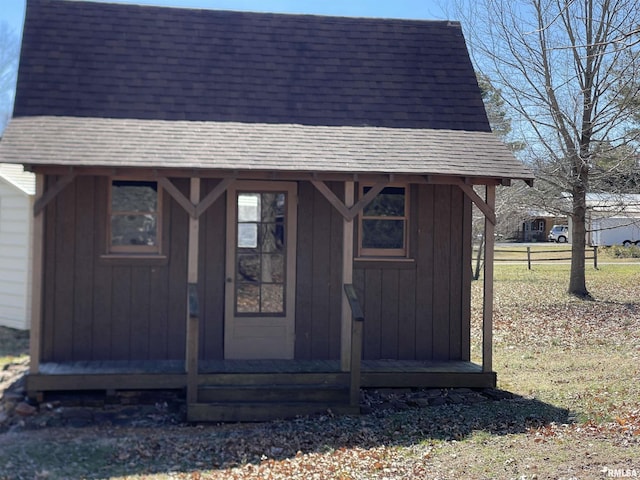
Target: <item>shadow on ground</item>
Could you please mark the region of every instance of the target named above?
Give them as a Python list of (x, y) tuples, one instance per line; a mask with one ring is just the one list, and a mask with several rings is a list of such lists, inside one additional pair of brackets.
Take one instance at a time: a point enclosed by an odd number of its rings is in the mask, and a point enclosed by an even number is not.
[[(42, 470), (48, 472), (51, 478), (81, 477), (91, 479), (177, 472), (190, 473), (235, 467), (251, 464), (257, 465), (267, 460), (283, 460), (310, 453), (320, 453), (355, 447), (363, 450), (383, 446), (410, 446), (426, 442), (463, 440), (475, 432), (485, 432), (491, 435), (505, 435), (522, 433), (554, 423), (570, 423), (569, 411), (540, 401), (497, 390), (391, 390), (363, 392), (362, 400), (366, 414), (358, 416), (335, 416), (328, 412), (322, 415), (262, 423), (203, 425), (187, 425), (182, 422), (183, 408), (168, 397), (153, 404), (123, 405), (84, 405), (65, 402), (41, 405), (41, 411), (17, 424), (0, 436), (0, 464), (8, 463), (8, 478), (25, 478)], [(55, 442), (46, 441), (47, 432), (55, 436)]]

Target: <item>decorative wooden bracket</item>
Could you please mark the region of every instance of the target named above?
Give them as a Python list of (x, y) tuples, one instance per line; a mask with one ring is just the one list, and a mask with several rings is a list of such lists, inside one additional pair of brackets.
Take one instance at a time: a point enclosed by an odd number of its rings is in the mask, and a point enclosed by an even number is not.
[(77, 174), (72, 173), (65, 175), (58, 179), (55, 185), (50, 188), (40, 197), (35, 201), (33, 209), (34, 216), (37, 216), (52, 200), (56, 198), (59, 193), (75, 179), (76, 175)]
[(347, 207), (323, 181), (315, 180), (311, 180), (311, 182), (316, 188), (331, 204), (343, 216), (346, 221), (352, 221), (389, 183), (389, 181), (381, 182), (378, 183), (369, 190), (357, 203), (350, 207)]
[(461, 180), (455, 184), (463, 190), (463, 191), (476, 205), (482, 212), (487, 220), (493, 225), (496, 225), (497, 220), (494, 208), (490, 207), (474, 190), (472, 186)]
[(192, 218), (196, 218), (196, 206), (185, 196), (180, 191), (168, 178), (164, 177), (159, 177), (158, 182), (163, 188), (166, 192), (170, 194), (183, 208)]
[(235, 177), (230, 177), (222, 179), (198, 204), (192, 203), (167, 177), (159, 177), (158, 181), (163, 188), (179, 203), (192, 219), (197, 219), (220, 197), (235, 180)]

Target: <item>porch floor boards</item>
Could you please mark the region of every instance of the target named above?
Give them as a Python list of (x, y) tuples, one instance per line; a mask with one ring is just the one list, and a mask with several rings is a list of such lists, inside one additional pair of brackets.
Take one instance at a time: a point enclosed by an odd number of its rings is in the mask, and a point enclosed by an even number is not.
[[(38, 375), (108, 375), (175, 374), (184, 374), (186, 364), (182, 361), (164, 361), (140, 360), (138, 361), (95, 361), (53, 362), (41, 363)], [(340, 373), (340, 362), (336, 360), (221, 360), (219, 361), (200, 361), (199, 374), (210, 374), (275, 373)], [(362, 373), (482, 373), (482, 367), (472, 362), (460, 361), (439, 361), (383, 360), (362, 360)]]
[[(48, 391), (184, 389), (187, 384), (184, 361), (80, 361), (76, 362), (41, 363), (39, 373), (28, 374), (26, 384), (29, 395), (35, 398)], [(340, 371), (339, 361), (264, 360), (227, 360), (223, 361), (201, 361), (198, 382), (200, 386), (225, 384), (230, 385), (348, 385), (349, 373)], [(433, 362), (398, 360), (363, 360), (361, 374), (361, 388), (454, 388), (458, 387), (477, 388), (496, 387), (496, 373), (483, 371), (480, 365), (463, 361)]]

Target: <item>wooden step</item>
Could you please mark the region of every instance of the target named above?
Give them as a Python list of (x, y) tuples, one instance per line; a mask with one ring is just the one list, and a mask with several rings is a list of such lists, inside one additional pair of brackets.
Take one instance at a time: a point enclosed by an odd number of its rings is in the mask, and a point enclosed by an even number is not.
[(212, 385), (200, 386), (198, 390), (198, 402), (203, 403), (228, 402), (247, 402), (262, 403), (266, 402), (285, 403), (301, 402), (306, 403), (316, 402), (325, 403), (349, 403), (349, 389), (343, 386), (319, 385), (271, 385)]
[(307, 403), (300, 402), (278, 403), (254, 402), (241, 402), (239, 403), (203, 403), (189, 404), (187, 411), (187, 421), (192, 422), (256, 422), (292, 418), (298, 416), (332, 413), (338, 415), (359, 415), (359, 406), (354, 407), (347, 404), (339, 404), (315, 402)]
[(220, 373), (198, 374), (198, 383), (203, 386), (214, 385), (339, 385), (348, 386), (350, 378), (348, 373), (340, 372), (331, 372), (327, 373)]

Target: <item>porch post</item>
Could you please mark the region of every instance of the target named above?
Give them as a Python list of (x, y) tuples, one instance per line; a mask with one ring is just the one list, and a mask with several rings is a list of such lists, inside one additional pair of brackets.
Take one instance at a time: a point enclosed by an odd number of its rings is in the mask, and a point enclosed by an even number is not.
[[(198, 379), (197, 381), (198, 367), (199, 323), (199, 309), (197, 296), (198, 274), (199, 228), (199, 218), (194, 215), (189, 218), (188, 259), (187, 275), (188, 285), (187, 313), (186, 352), (187, 394), (187, 404), (192, 404), (197, 402)], [(190, 200), (193, 205), (197, 205), (200, 200), (200, 178), (191, 178), (190, 193)]]
[[(352, 315), (348, 300), (345, 295), (342, 295), (341, 324), (341, 367), (342, 371), (349, 371), (351, 367), (351, 357)], [(343, 219), (343, 252), (342, 281), (343, 285), (352, 283), (353, 275), (353, 256), (354, 224), (353, 220)], [(345, 192), (344, 205), (349, 209), (354, 203), (354, 181), (345, 181)]]
[[(485, 217), (485, 249), (484, 278), (483, 319), (483, 362), (482, 366), (483, 372), (492, 372), (493, 311), (494, 250), (495, 240), (495, 224), (487, 217)], [(486, 185), (486, 203), (492, 212), (495, 212), (495, 192), (496, 190), (494, 185)]]
[(35, 205), (43, 198), (44, 192), (45, 178), (43, 174), (37, 172), (36, 177), (36, 189), (33, 214), (32, 235), (31, 296), (30, 340), (30, 373), (38, 373), (41, 355), (42, 339), (42, 300), (43, 278), (43, 261), (44, 221), (44, 208), (36, 210)]

